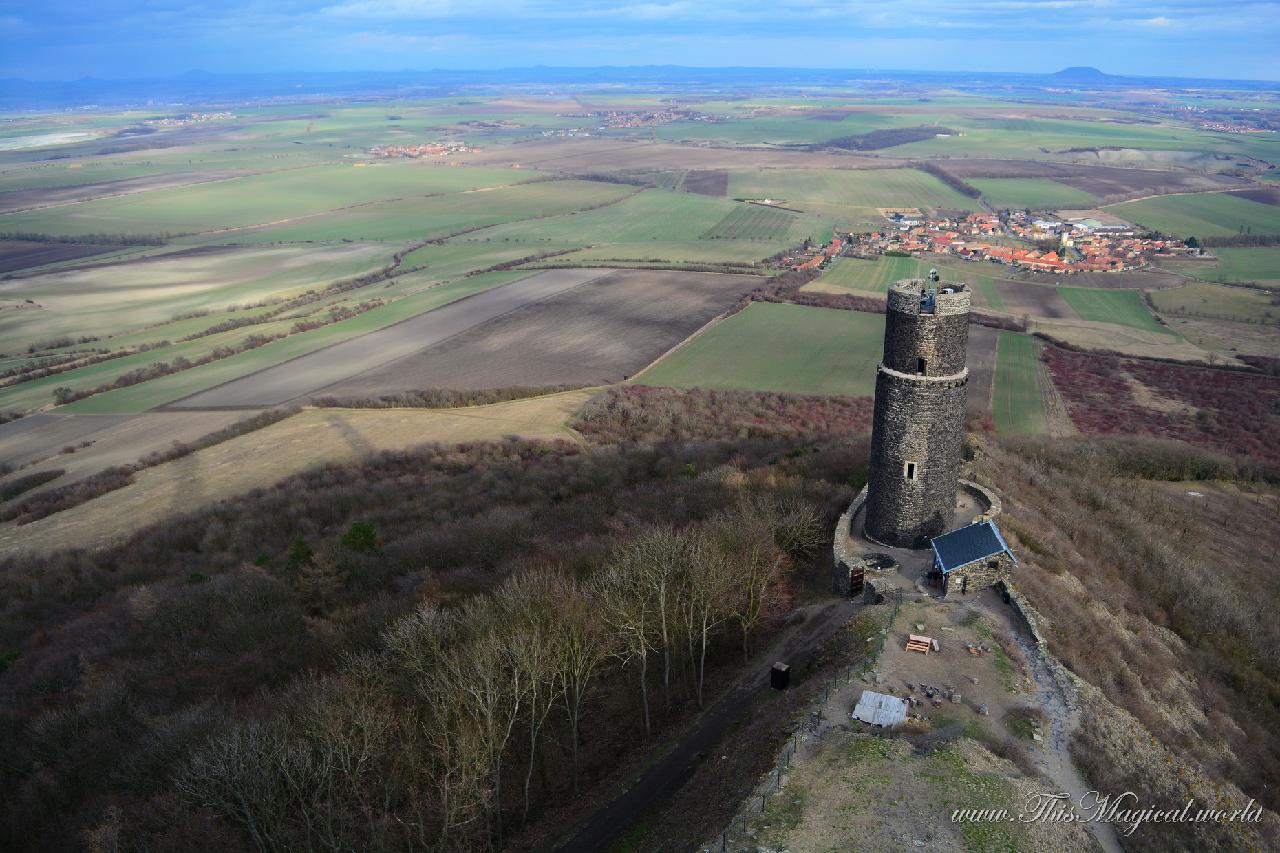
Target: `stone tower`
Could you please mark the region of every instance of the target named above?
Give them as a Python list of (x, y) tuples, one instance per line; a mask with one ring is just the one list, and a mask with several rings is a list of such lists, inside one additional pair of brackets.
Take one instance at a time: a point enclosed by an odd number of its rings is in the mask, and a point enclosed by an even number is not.
[(963, 284), (938, 281), (936, 271), (927, 279), (901, 280), (889, 288), (883, 357), (877, 372), (865, 533), (873, 542), (900, 547), (925, 547), (929, 538), (943, 533), (952, 518), (962, 459), (968, 373), (966, 359), (970, 295)]

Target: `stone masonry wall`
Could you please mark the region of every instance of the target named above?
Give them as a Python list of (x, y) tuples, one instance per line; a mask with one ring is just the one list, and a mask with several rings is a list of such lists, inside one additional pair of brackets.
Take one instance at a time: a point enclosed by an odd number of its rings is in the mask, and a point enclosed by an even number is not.
[[(917, 280), (904, 280), (890, 286), (884, 356), (877, 375), (869, 486), (865, 532), (871, 540), (898, 547), (925, 547), (929, 538), (943, 532), (951, 519), (961, 467), (967, 379), (966, 359), (969, 295), (960, 284), (939, 283), (931, 312), (921, 295), (930, 284)], [(915, 463), (917, 473), (913, 480), (905, 476), (905, 465)], [(917, 374), (920, 359), (927, 361), (924, 375)]]
[(848, 597), (851, 592), (850, 570), (852, 566), (860, 560), (861, 550), (855, 549), (853, 540), (851, 539), (853, 520), (865, 502), (868, 494), (868, 487), (864, 485), (838, 521), (835, 530), (833, 540), (833, 592), (837, 595)]
[[(971, 595), (1009, 579), (1013, 568), (1013, 559), (1009, 554), (1003, 553), (996, 556), (978, 560), (952, 570), (948, 575), (947, 598), (959, 596), (964, 585), (963, 580), (967, 578), (968, 582), (965, 594)], [(996, 563), (994, 569), (988, 565), (992, 562)]]
[[(943, 532), (951, 519), (962, 462), (967, 373), (953, 380), (923, 380), (892, 375), (881, 370), (877, 378), (866, 530), (870, 539), (898, 547), (925, 547), (927, 539)], [(908, 480), (903, 470), (907, 462), (917, 463), (916, 479)]]
[(925, 359), (925, 376), (953, 376), (965, 369), (968, 331), (968, 315), (937, 316), (930, 314), (904, 314), (891, 312), (887, 315), (883, 364), (890, 368), (908, 374), (918, 374), (919, 359)]

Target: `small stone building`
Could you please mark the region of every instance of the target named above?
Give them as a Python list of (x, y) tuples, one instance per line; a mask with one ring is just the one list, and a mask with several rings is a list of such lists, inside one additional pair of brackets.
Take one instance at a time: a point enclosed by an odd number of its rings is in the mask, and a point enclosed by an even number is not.
[(993, 520), (984, 520), (931, 539), (934, 560), (930, 576), (931, 584), (940, 585), (944, 598), (952, 592), (963, 594), (978, 592), (1008, 578), (1018, 562)]

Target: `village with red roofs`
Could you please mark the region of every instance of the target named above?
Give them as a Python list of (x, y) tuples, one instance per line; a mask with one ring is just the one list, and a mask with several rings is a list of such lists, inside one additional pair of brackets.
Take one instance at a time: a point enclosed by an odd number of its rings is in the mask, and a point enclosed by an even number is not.
[(884, 209), (886, 226), (879, 231), (843, 234), (825, 245), (784, 257), (783, 264), (798, 270), (820, 269), (836, 255), (871, 258), (888, 253), (901, 255), (944, 254), (971, 261), (986, 261), (1028, 271), (1062, 274), (1130, 271), (1149, 266), (1154, 259), (1202, 254), (1203, 250), (1184, 241), (1146, 233), (1114, 217), (1090, 211), (1071, 212), (1081, 215), (1056, 215), (1019, 211), (927, 216), (916, 209)]

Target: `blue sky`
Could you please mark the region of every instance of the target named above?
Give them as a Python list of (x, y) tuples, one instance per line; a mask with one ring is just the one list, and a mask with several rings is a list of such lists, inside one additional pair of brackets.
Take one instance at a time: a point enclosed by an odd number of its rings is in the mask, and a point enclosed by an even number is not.
[(679, 0), (644, 2), (521, 0), (188, 0), (45, 0), (41, 3), (0, 0), (0, 76), (45, 79), (155, 77), (196, 69), (218, 72), (378, 70), (661, 64), (1000, 71), (1052, 71), (1068, 65), (1093, 65), (1112, 73), (1280, 80), (1280, 2), (1129, 2), (1125, 0), (843, 0), (736, 0)]

